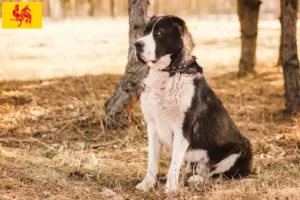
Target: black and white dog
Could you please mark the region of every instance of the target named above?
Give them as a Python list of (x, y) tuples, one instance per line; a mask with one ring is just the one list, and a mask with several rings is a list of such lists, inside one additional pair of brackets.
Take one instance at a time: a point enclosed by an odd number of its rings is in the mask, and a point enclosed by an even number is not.
[(147, 125), (149, 147), (148, 158), (148, 166), (147, 173), (143, 181), (136, 186), (137, 189), (147, 191), (155, 186), (158, 169), (160, 151), (163, 145), (166, 146), (172, 150), (172, 159), (169, 171), (167, 177), (167, 181), (165, 189), (167, 192), (176, 190), (178, 186), (180, 169), (184, 160), (187, 166), (187, 170), (194, 173), (187, 181), (202, 181), (216, 175), (222, 174), (230, 178), (240, 177), (248, 175), (251, 171), (252, 165), (252, 151), (251, 144), (247, 138), (242, 135), (224, 107), (221, 102), (208, 85), (202, 73), (202, 69), (197, 63), (191, 54), (194, 44), (191, 36), (183, 20), (174, 16), (165, 16), (161, 17), (153, 16), (150, 20), (145, 29), (144, 36), (137, 40), (135, 44), (137, 57), (142, 61), (148, 64), (150, 68), (149, 74), (144, 81), (145, 85), (145, 89), (141, 96), (141, 106)]

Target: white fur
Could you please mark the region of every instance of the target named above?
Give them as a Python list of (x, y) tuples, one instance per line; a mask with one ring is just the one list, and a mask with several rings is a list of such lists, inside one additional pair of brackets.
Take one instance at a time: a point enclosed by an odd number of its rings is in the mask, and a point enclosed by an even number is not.
[(148, 77), (144, 80), (145, 86), (145, 90), (141, 96), (141, 105), (144, 116), (148, 126), (149, 148), (149, 156), (147, 174), (142, 182), (135, 187), (137, 188), (146, 191), (155, 185), (159, 155), (158, 150), (154, 149), (158, 146), (159, 142), (170, 149), (173, 149), (172, 154), (172, 160), (169, 172), (167, 177), (166, 192), (172, 191), (177, 189), (180, 169), (188, 147), (189, 145), (188, 141), (183, 137), (182, 127), (185, 116), (185, 113), (190, 106), (194, 95), (194, 86), (193, 81), (195, 77), (200, 75), (176, 74), (170, 78), (168, 73), (159, 71), (157, 69), (166, 67), (169, 65), (168, 56), (162, 58), (161, 62), (159, 61), (151, 66)]
[(159, 59), (156, 63), (150, 62), (147, 63), (150, 68), (158, 70), (162, 70), (163, 69), (171, 63), (171, 54), (168, 54), (164, 56)]
[(145, 62), (152, 61), (156, 60), (156, 56), (155, 54), (156, 48), (156, 44), (154, 38), (153, 31), (155, 26), (161, 18), (159, 18), (155, 23), (152, 28), (151, 32), (147, 35), (137, 40), (138, 41), (143, 41), (144, 43), (143, 53), (141, 54)]
[(176, 126), (172, 128), (174, 133), (173, 146), (174, 147), (172, 151), (172, 158), (170, 168), (167, 176), (167, 180), (166, 184), (165, 191), (168, 192), (176, 190), (178, 186), (179, 178), (180, 171), (185, 154), (189, 146), (189, 142), (184, 138), (182, 128), (181, 126)]
[(230, 169), (235, 163), (238, 158), (241, 154), (240, 153), (238, 154), (232, 154), (221, 161), (217, 164), (215, 166), (215, 170), (211, 172), (210, 171), (210, 176), (213, 176), (211, 175), (222, 173)]

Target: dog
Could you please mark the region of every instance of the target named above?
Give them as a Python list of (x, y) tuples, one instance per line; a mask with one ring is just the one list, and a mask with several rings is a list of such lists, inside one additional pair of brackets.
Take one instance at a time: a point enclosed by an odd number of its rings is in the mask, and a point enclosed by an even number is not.
[(251, 172), (252, 164), (252, 149), (250, 141), (241, 133), (219, 99), (208, 85), (203, 75), (202, 67), (197, 64), (195, 56), (190, 55), (195, 45), (184, 21), (178, 17), (170, 15), (166, 16), (155, 16), (151, 17), (145, 28), (144, 35), (135, 42), (135, 47), (137, 58), (149, 66), (149, 72), (144, 81), (144, 90), (140, 97), (142, 111), (147, 124), (148, 144), (148, 167), (144, 180), (135, 187), (139, 190), (148, 191), (156, 185), (156, 178), (158, 170), (160, 151), (164, 145), (172, 151), (172, 157), (165, 187), (165, 192), (175, 191), (178, 187), (180, 170), (185, 161), (186, 167), (186, 172), (191, 172), (192, 176), (188, 178), (188, 182), (203, 181), (211, 177), (223, 175), (229, 178), (237, 178), (246, 176)]

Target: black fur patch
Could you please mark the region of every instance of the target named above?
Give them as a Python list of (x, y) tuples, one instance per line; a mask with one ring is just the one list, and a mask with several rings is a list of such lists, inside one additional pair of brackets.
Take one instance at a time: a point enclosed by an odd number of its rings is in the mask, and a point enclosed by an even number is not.
[(209, 157), (209, 161), (208, 165), (212, 167), (228, 156), (234, 153), (241, 153), (235, 164), (231, 168), (230, 170), (224, 173), (229, 177), (244, 176), (250, 173), (252, 165), (252, 153), (250, 141), (242, 135), (222, 104), (221, 102), (207, 84), (203, 76), (202, 78), (194, 79), (195, 90), (195, 94), (192, 100), (191, 108), (187, 111), (183, 126), (184, 135), (190, 143), (189, 150), (199, 149), (206, 150)]

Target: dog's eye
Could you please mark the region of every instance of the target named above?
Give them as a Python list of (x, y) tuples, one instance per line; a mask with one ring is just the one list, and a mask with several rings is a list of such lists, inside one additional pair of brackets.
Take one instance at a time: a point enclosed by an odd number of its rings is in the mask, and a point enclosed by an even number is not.
[(162, 33), (163, 32), (159, 31), (157, 33), (158, 36), (162, 35)]
[(144, 36), (147, 32), (145, 29), (143, 32)]

